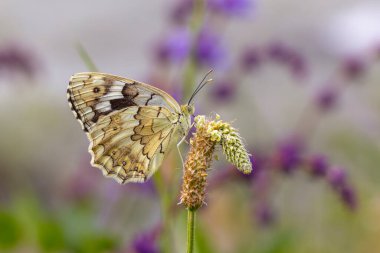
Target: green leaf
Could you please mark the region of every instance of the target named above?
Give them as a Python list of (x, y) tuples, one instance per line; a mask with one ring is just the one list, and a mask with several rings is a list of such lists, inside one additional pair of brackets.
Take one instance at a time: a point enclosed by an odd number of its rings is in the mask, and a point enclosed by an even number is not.
[(40, 247), (43, 251), (48, 252), (63, 249), (65, 245), (64, 234), (63, 230), (59, 223), (53, 220), (42, 220), (44, 221), (40, 221), (37, 225), (37, 239)]
[(12, 214), (4, 211), (0, 211), (0, 248), (3, 249), (8, 249), (12, 248), (17, 245), (21, 238), (22, 233), (21, 228), (21, 227), (18, 222)]
[(294, 252), (295, 248), (293, 247), (295, 246), (294, 241), (294, 237), (292, 233), (290, 231), (286, 230), (287, 231), (282, 231), (275, 233), (275, 234), (272, 238), (268, 238), (268, 241), (262, 245), (261, 250), (256, 251), (258, 252), (263, 253), (283, 253)]
[(78, 252), (85, 253), (93, 253), (110, 252), (114, 252), (117, 246), (117, 243), (115, 239), (114, 239), (109, 235), (89, 234), (82, 238), (82, 243), (79, 247), (79, 248)]

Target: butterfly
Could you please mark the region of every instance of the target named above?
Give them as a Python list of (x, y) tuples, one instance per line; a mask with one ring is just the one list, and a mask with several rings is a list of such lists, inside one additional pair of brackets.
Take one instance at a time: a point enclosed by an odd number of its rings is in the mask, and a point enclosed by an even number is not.
[(191, 102), (194, 97), (211, 79), (204, 81), (211, 70), (205, 76), (192, 95), (187, 104), (181, 105), (171, 96), (162, 90), (150, 85), (133, 80), (109, 74), (94, 72), (75, 73), (70, 80), (67, 91), (67, 98), (72, 111), (86, 133), (90, 142), (89, 149), (91, 156), (91, 164), (101, 170), (106, 177), (111, 177), (121, 184), (132, 182), (146, 182), (159, 167), (173, 140), (180, 139), (177, 147), (183, 142), (191, 127), (191, 117), (194, 113), (194, 106)]

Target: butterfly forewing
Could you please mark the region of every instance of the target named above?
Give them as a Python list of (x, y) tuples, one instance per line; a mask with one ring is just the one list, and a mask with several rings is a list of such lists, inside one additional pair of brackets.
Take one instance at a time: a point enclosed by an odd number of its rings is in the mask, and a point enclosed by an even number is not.
[(158, 106), (165, 107), (173, 112), (180, 112), (180, 108), (178, 104), (170, 95), (159, 89), (149, 85), (129, 79), (108, 74), (91, 72), (79, 73), (72, 76), (68, 87), (67, 94), (69, 103), (74, 114), (81, 124), (84, 130), (88, 132), (92, 129), (101, 117), (114, 111), (126, 108), (132, 106)]

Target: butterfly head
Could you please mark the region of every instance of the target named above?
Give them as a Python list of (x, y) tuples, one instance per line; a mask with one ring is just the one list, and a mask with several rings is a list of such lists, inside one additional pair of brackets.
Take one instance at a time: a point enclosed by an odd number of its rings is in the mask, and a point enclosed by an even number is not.
[(181, 112), (186, 116), (190, 116), (194, 115), (195, 109), (193, 104), (184, 104), (186, 105), (181, 105)]

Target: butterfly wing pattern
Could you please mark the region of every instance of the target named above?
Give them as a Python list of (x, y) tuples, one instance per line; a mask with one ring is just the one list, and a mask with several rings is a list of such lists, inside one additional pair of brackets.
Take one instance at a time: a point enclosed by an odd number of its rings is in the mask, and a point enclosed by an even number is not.
[(186, 134), (190, 124), (190, 119), (189, 115), (184, 116), (179, 105), (170, 95), (155, 87), (136, 81), (108, 74), (90, 72), (88, 73), (78, 73), (71, 77), (67, 92), (68, 101), (74, 114), (81, 124), (90, 141), (89, 151), (92, 156), (91, 164), (101, 169), (104, 175), (113, 178), (120, 183), (135, 182), (145, 182), (155, 171), (159, 166), (174, 136)]

